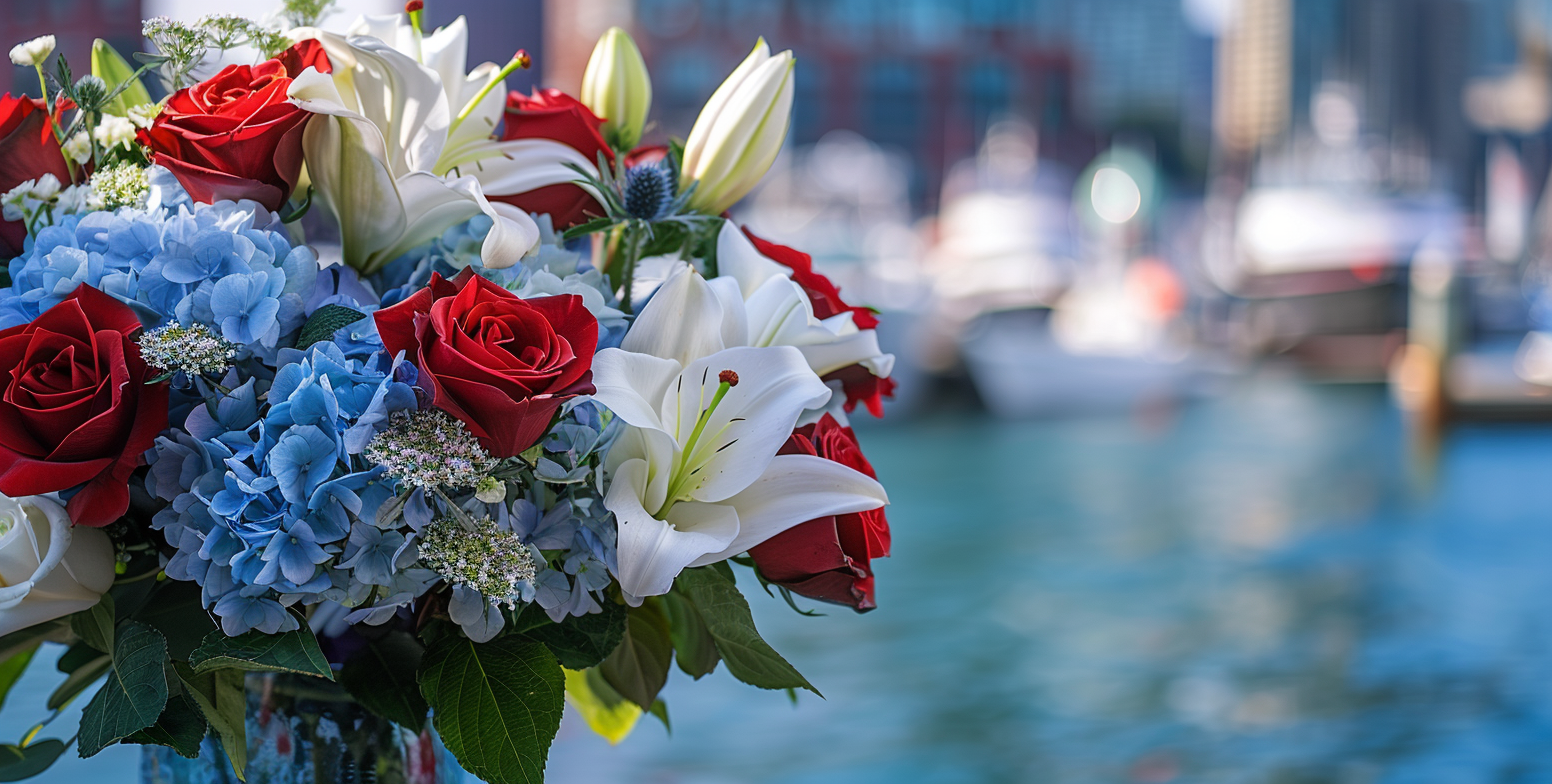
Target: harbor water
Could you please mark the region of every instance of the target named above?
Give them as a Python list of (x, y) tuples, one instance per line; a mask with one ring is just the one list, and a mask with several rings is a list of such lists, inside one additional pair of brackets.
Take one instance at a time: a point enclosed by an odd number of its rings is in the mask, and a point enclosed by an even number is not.
[[(862, 444), (892, 496), (893, 558), (877, 562), (879, 610), (859, 617), (842, 608), (816, 607), (825, 617), (804, 618), (744, 579), (763, 634), (825, 694), (789, 697), (737, 684), (724, 669), (696, 684), (676, 671), (665, 691), (673, 733), (650, 717), (614, 748), (569, 715), (551, 752), (549, 781), (596, 784), (955, 784), (977, 782), (1406, 782), (1546, 781), (1552, 771), (1552, 567), (1552, 427), (1470, 425), (1450, 432), (1432, 464), (1411, 452), (1401, 420), (1380, 386), (1315, 386), (1293, 377), (1264, 373), (1234, 381), (1218, 396), (1187, 405), (1054, 420), (1000, 421), (953, 406), (912, 421), (858, 424)], [(118, 746), (89, 761), (67, 757), (40, 781), (136, 782), (139, 750)], [(18, 738), (60, 677), (40, 657), (6, 705), (0, 736)]]

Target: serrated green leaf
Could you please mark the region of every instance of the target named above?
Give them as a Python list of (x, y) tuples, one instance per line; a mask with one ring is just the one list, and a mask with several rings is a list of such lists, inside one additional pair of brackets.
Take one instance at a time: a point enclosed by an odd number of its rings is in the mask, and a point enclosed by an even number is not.
[(111, 596), (104, 595), (99, 603), (88, 609), (78, 612), (70, 617), (71, 630), (86, 643), (101, 652), (108, 653), (113, 650), (114, 642), (115, 612), (114, 603)]
[(755, 627), (748, 604), (733, 582), (713, 566), (683, 570), (675, 581), (675, 590), (691, 602), (699, 612), (716, 644), (718, 652), (732, 674), (741, 681), (765, 689), (804, 688), (820, 694), (797, 670), (760, 637)]
[(200, 745), (207, 731), (207, 722), (192, 700), (183, 693), (169, 699), (161, 715), (153, 725), (126, 737), (119, 743), (167, 746), (183, 757), (193, 759), (199, 757)]
[(218, 627), (201, 603), (202, 590), (198, 584), (189, 581), (167, 580), (159, 583), (150, 600), (130, 617), (159, 630), (167, 641), (169, 657), (176, 661), (185, 661), (210, 633), (217, 631)]
[(308, 318), (301, 331), (295, 348), (305, 350), (315, 343), (330, 339), (340, 329), (366, 317), (364, 313), (342, 305), (328, 304), (318, 309)]
[(77, 749), (82, 757), (93, 756), (107, 746), (156, 722), (168, 700), (168, 688), (165, 667), (167, 661), (166, 644), (160, 633), (148, 626), (131, 620), (123, 622), (118, 628), (113, 653), (113, 668), (107, 680), (83, 710)]
[(668, 622), (656, 604), (650, 603), (629, 610), (625, 633), (620, 643), (599, 667), (604, 678), (617, 692), (643, 709), (649, 708), (666, 681), (673, 651)]
[(53, 764), (68, 746), (62, 741), (55, 739), (44, 739), (22, 747), (8, 744), (0, 745), (0, 782), (21, 781), (40, 774)]
[[(103, 654), (97, 654), (93, 659), (71, 671), (67, 678), (55, 690), (48, 699), (46, 706), (49, 710), (60, 710), (106, 674), (113, 666), (113, 657)], [(96, 651), (87, 647), (87, 650)]]
[(219, 630), (210, 633), (190, 655), (187, 663), (198, 673), (227, 668), (241, 670), (267, 672), (288, 672), (333, 680), (333, 673), (313, 634), (303, 628), (274, 635), (252, 631), (236, 637), (228, 637)]
[(580, 671), (567, 668), (565, 672), (566, 698), (592, 730), (612, 745), (616, 745), (629, 735), (643, 713), (640, 707), (621, 696), (605, 681), (596, 668)]
[(245, 770), (247, 758), (246, 719), (247, 706), (245, 686), (245, 675), (242, 671), (227, 669), (204, 673), (196, 673), (184, 663), (174, 663), (174, 668), (187, 696), (196, 704), (218, 739), (239, 780), (245, 781)]
[(3, 707), (5, 701), (11, 690), (27, 668), (36, 653), (39, 643), (35, 643), (31, 646), (13, 654), (0, 663), (0, 707)]
[(660, 597), (662, 607), (669, 622), (670, 635), (675, 651), (675, 659), (680, 669), (696, 680), (714, 671), (720, 659), (715, 642), (695, 606), (683, 597), (675, 593), (670, 593)]
[(548, 647), (563, 667), (574, 670), (583, 670), (600, 665), (623, 639), (626, 625), (626, 608), (612, 602), (605, 602), (600, 613), (569, 617), (560, 623), (542, 624), (526, 631), (527, 636), (543, 643)]
[(120, 89), (118, 95), (104, 105), (103, 112), (121, 116), (128, 116), (128, 108), (152, 102), (148, 90), (135, 74), (135, 69), (103, 39), (95, 39), (91, 52), (92, 73), (103, 80), (110, 90)]
[(421, 691), (433, 709), (433, 722), (444, 743), (465, 769), (491, 784), (541, 784), (547, 753), (560, 724), (563, 707), (564, 679), (560, 665), (544, 645), (512, 634), (478, 645), (459, 635), (446, 635), (428, 650), (420, 672)]
[(393, 631), (372, 642), (349, 659), (341, 670), (339, 680), (357, 701), (369, 710), (404, 727), (420, 732), (430, 709), (417, 686), (417, 671), (426, 650), (414, 636), (406, 632)]

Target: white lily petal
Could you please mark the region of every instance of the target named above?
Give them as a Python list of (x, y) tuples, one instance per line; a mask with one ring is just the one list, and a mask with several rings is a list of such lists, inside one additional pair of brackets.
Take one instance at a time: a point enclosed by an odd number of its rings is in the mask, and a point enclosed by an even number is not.
[(769, 46), (761, 37), (751, 52), (715, 91), (703, 107), (686, 142), (682, 171), (691, 172), (699, 170), (701, 156), (708, 144), (715, 124), (744, 82), (759, 66), (771, 58)]
[(822, 376), (854, 364), (861, 364), (875, 376), (886, 377), (891, 374), (895, 359), (893, 355), (882, 353), (874, 330), (865, 330), (836, 338), (832, 341), (798, 346), (810, 366), (816, 374)]
[[(485, 193), (491, 196), (515, 195), (550, 185), (578, 182), (582, 176), (566, 164), (572, 164), (596, 176), (596, 165), (572, 147), (546, 139), (520, 139), (507, 141), (484, 140), (463, 145), (456, 156), (450, 156), (438, 164), (445, 171), (456, 169), (459, 173), (478, 177)], [(580, 186), (592, 193), (591, 186)]]
[(721, 338), (722, 345), (726, 347), (751, 345), (749, 331), (750, 321), (740, 289), (736, 281), (725, 276), (720, 276), (707, 281), (708, 286), (717, 297), (722, 308)]
[(383, 41), (365, 37), (355, 37), (348, 40), (357, 61), (353, 76), (360, 113), (378, 127), (388, 145), (388, 166), (398, 177), (413, 171), (431, 171), (445, 144), (451, 117), (448, 101), (437, 72), (420, 64)]
[(398, 236), (408, 220), (397, 185), (383, 158), (384, 140), (375, 125), (343, 105), (333, 80), (309, 67), (292, 82), (289, 95), (305, 109), (318, 115), (309, 121), (302, 138), (310, 179), (322, 202), (338, 221), (346, 263), (360, 269), (383, 244)]
[[(500, 153), (491, 148), (491, 137), (502, 118), (506, 93), (504, 80), (499, 80), (480, 100), (468, 116), (450, 131), (447, 143), (438, 162), (438, 169), (442, 171), (450, 162), (462, 159), (478, 159), (483, 153), (486, 158)], [(455, 83), (456, 94), (450, 89), (450, 109), (455, 116), (483, 90), (486, 84), (499, 73), (500, 67), (488, 62), (478, 66), (466, 76), (459, 76), (459, 82)]]
[(719, 385), (719, 374), (724, 370), (733, 370), (739, 378), (709, 417), (691, 452), (682, 459), (683, 466), (696, 472), (694, 481), (686, 489), (688, 496), (698, 501), (718, 502), (742, 490), (763, 473), (770, 460), (791, 433), (802, 410), (821, 406), (831, 395), (831, 390), (815, 375), (795, 348), (783, 347), (764, 348), (732, 348), (698, 360), (687, 366), (672, 389), (667, 390), (660, 410), (665, 430), (681, 445), (689, 444), (702, 411), (710, 404)]
[(855, 470), (833, 461), (810, 455), (779, 455), (772, 460), (764, 474), (746, 489), (724, 502), (737, 510), (738, 534), (724, 550), (702, 556), (689, 565), (700, 566), (717, 562), (741, 553), (798, 524), (821, 517), (865, 511), (882, 507), (888, 503), (887, 494), (878, 482)]
[(622, 465), (631, 460), (645, 461), (648, 473), (641, 499), (644, 508), (655, 514), (665, 506), (670, 477), (679, 453), (678, 447), (664, 431), (645, 428), (631, 427), (625, 429), (608, 453), (605, 464), (605, 473), (612, 478)]
[(717, 252), (718, 275), (731, 277), (738, 281), (743, 296), (748, 299), (759, 286), (773, 276), (789, 274), (790, 269), (762, 255), (744, 233), (731, 221), (725, 221), (719, 233)]
[(621, 344), (623, 350), (675, 360), (682, 366), (728, 347), (724, 340), (723, 323), (724, 317), (723, 300), (701, 275), (686, 265), (666, 281), (642, 310)]
[(527, 212), (508, 204), (488, 201), (476, 188), (473, 193), (482, 210), (493, 219), (493, 224), (482, 245), (481, 255), (483, 266), (493, 269), (503, 269), (516, 265), (540, 244), (542, 236), (537, 224)]
[[(464, 106), (462, 91), (465, 82), (468, 41), (468, 31), (465, 17), (460, 15), (449, 24), (438, 29), (429, 36), (424, 37), (421, 43), (421, 61), (438, 74), (446, 95), (450, 112), (455, 116)], [(500, 97), (504, 99), (505, 91), (500, 91)]]
[(681, 503), (674, 506), (667, 521), (655, 519), (641, 503), (647, 490), (648, 468), (644, 460), (632, 460), (620, 465), (604, 501), (605, 507), (615, 514), (618, 525), (618, 576), (623, 593), (637, 605), (643, 597), (667, 593), (678, 573), (690, 563), (710, 552), (723, 551), (736, 538), (739, 526), (737, 515), (731, 507), (712, 504)]
[(593, 362), (593, 382), (596, 389), (593, 398), (634, 427), (665, 430), (659, 412), (659, 407), (670, 386), (677, 378), (682, 368), (678, 362), (610, 347), (597, 352)]

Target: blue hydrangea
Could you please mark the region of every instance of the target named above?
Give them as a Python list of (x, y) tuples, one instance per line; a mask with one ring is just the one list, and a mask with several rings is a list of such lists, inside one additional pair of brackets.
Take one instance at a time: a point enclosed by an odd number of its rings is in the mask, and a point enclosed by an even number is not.
[(85, 282), (129, 304), (148, 327), (176, 318), (182, 324), (203, 323), (244, 349), (244, 353), (271, 362), (284, 337), (302, 327), (306, 313), (305, 304), (318, 278), (317, 258), (306, 246), (292, 246), (276, 216), (255, 203), (245, 201), (106, 211), (66, 216), (39, 231), (24, 254), (9, 261), (10, 287), (0, 290), (0, 328), (29, 322)]
[(388, 365), (380, 352), (375, 362), (352, 359), (330, 341), (301, 352), (286, 348), (281, 368), (268, 383), (252, 376), (225, 395), (190, 412), (182, 432), (175, 430), (157, 441), (146, 486), (152, 494), (171, 503), (152, 523), (177, 550), (166, 568), (170, 577), (197, 581), (228, 634), (287, 625), (282, 607), (332, 600), (357, 605), (410, 590), (416, 596), (431, 584), (423, 570), (411, 574), (403, 536), (391, 531), (375, 536), (366, 531), (390, 493), (380, 480), (381, 469), (368, 464), (353, 446), (369, 441), (374, 427), (394, 412), (416, 407), (412, 367)]

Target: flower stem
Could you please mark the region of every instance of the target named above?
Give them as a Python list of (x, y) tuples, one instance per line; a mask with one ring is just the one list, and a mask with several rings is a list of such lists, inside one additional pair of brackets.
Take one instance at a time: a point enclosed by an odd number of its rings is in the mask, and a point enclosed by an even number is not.
[(497, 84), (502, 83), (507, 76), (519, 69), (526, 69), (531, 66), (532, 59), (525, 50), (520, 49), (508, 63), (498, 72), (490, 78), (482, 88), (459, 112), (448, 129), (447, 134), (450, 139), (461, 124), (470, 116), (477, 107)]

